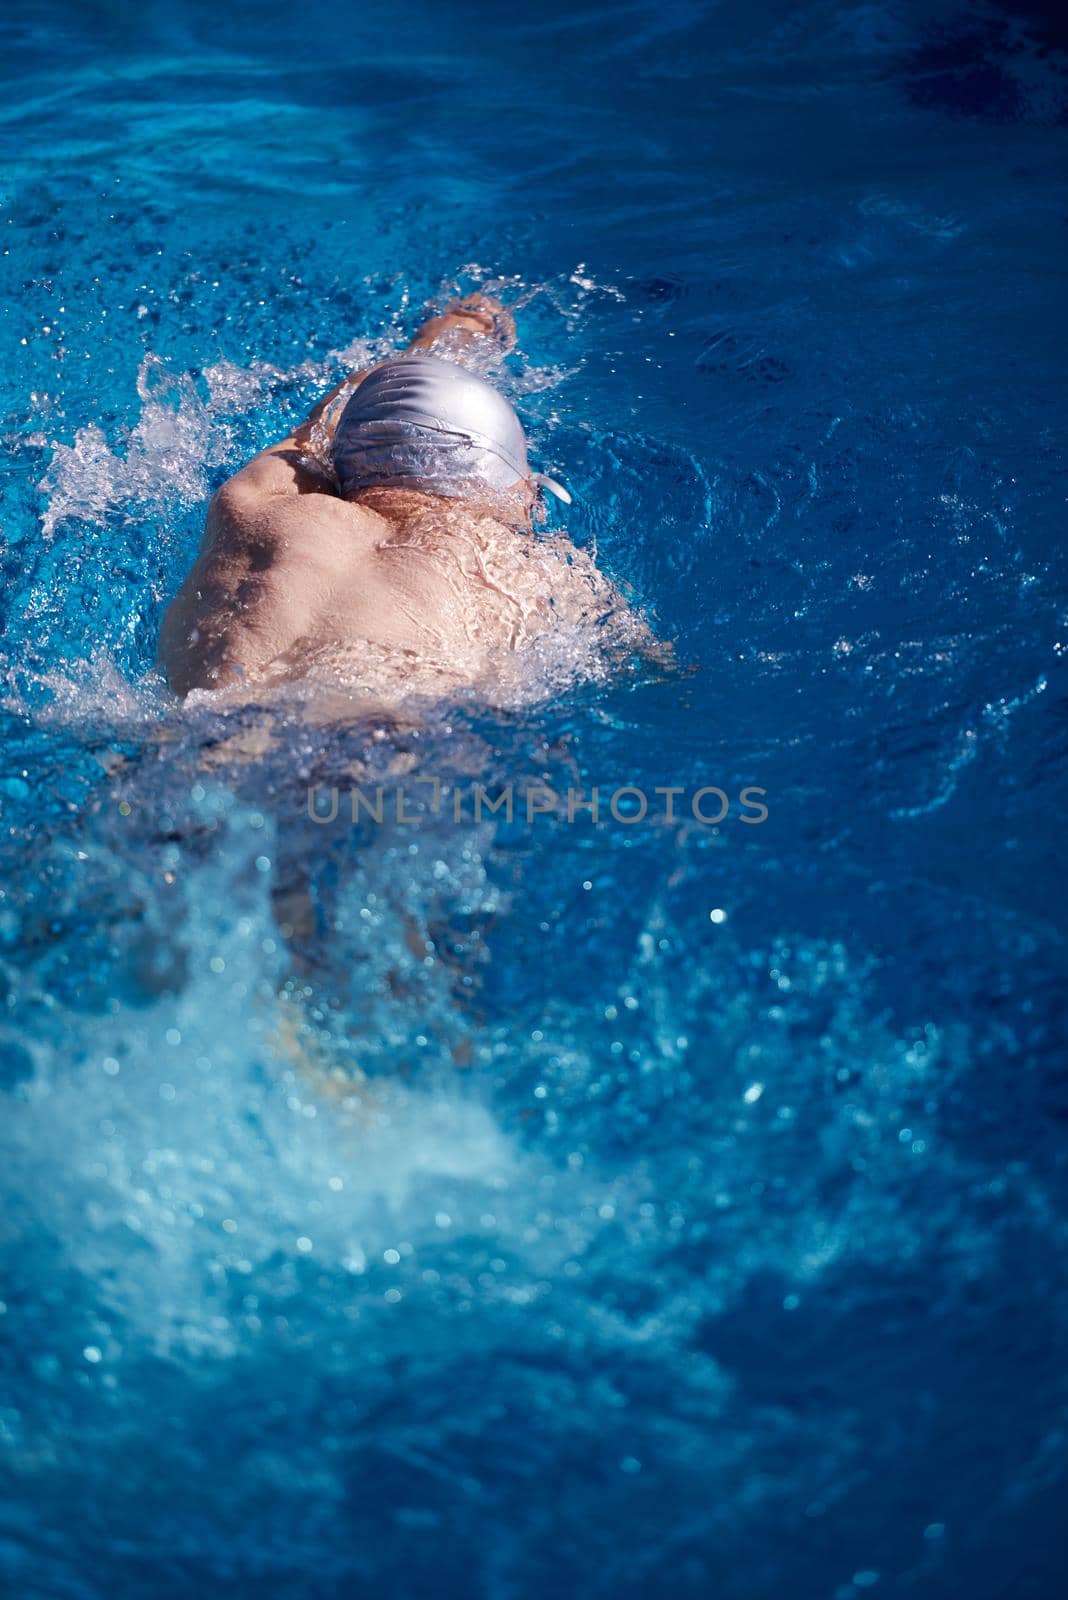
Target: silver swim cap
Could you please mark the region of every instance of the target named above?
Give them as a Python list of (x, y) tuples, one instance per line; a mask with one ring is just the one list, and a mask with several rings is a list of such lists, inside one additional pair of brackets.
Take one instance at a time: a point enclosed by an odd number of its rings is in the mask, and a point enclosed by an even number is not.
[(334, 436), (334, 465), (340, 488), (346, 497), (371, 486), (419, 488), (443, 496), (463, 497), (474, 483), (503, 491), (531, 477), (569, 504), (571, 496), (551, 479), (530, 472), (522, 424), (509, 402), (483, 378), (439, 357), (415, 353), (390, 360), (364, 377), (344, 409)]

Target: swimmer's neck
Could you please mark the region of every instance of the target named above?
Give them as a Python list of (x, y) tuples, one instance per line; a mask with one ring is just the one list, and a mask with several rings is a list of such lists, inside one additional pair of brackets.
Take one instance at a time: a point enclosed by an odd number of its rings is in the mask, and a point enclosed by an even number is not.
[(447, 529), (458, 521), (456, 513), (471, 521), (490, 521), (525, 530), (531, 528), (527, 498), (518, 494), (502, 493), (483, 500), (479, 499), (440, 496), (414, 489), (376, 486), (359, 491), (349, 502), (372, 512), (394, 527), (405, 525), (433, 514), (440, 518), (442, 528)]
[(350, 503), (373, 512), (391, 522), (407, 521), (434, 511), (444, 511), (459, 504), (456, 500), (412, 489), (375, 486), (360, 491), (350, 499)]

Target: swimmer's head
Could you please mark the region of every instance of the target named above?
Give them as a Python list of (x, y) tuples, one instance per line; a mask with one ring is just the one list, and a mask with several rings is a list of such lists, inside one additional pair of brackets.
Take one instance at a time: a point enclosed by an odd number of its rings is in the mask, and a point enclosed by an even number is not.
[(347, 499), (372, 488), (407, 488), (449, 497), (523, 493), (537, 483), (567, 502), (571, 497), (554, 481), (530, 472), (523, 428), (511, 404), (483, 378), (439, 357), (414, 353), (384, 363), (361, 381), (342, 413), (334, 438), (334, 467), (341, 493)]

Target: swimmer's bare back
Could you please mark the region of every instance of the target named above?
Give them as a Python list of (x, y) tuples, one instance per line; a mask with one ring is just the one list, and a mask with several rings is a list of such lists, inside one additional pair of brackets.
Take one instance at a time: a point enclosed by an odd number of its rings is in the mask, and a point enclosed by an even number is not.
[[(343, 660), (348, 679), (359, 681), (361, 653), (392, 652), (400, 659), (446, 661), (453, 681), (476, 681), (493, 661), (567, 621), (592, 621), (627, 608), (615, 587), (567, 539), (536, 539), (529, 523), (533, 492), (524, 484), (502, 517), (501, 508), (404, 489), (376, 487), (346, 501), (310, 452), (311, 429), (329, 433), (336, 395), (359, 380), (355, 375), (320, 403), (295, 433), (257, 456), (218, 490), (211, 503), (199, 556), (164, 618), (158, 655), (175, 693), (300, 677), (312, 661)], [(497, 303), (476, 294), (425, 324), (408, 348), (425, 350), (479, 337), (515, 339), (510, 317)]]

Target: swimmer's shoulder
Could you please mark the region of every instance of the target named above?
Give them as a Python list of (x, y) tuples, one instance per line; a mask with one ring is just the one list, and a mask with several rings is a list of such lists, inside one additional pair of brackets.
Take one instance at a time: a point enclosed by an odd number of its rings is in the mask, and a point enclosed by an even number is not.
[(271, 493), (261, 482), (250, 484), (239, 474), (221, 487), (210, 504), (205, 535), (205, 547), (216, 554), (252, 555), (261, 566), (273, 565), (283, 560), (347, 565), (370, 552), (379, 533), (381, 519), (362, 507), (351, 504), (330, 493)]

